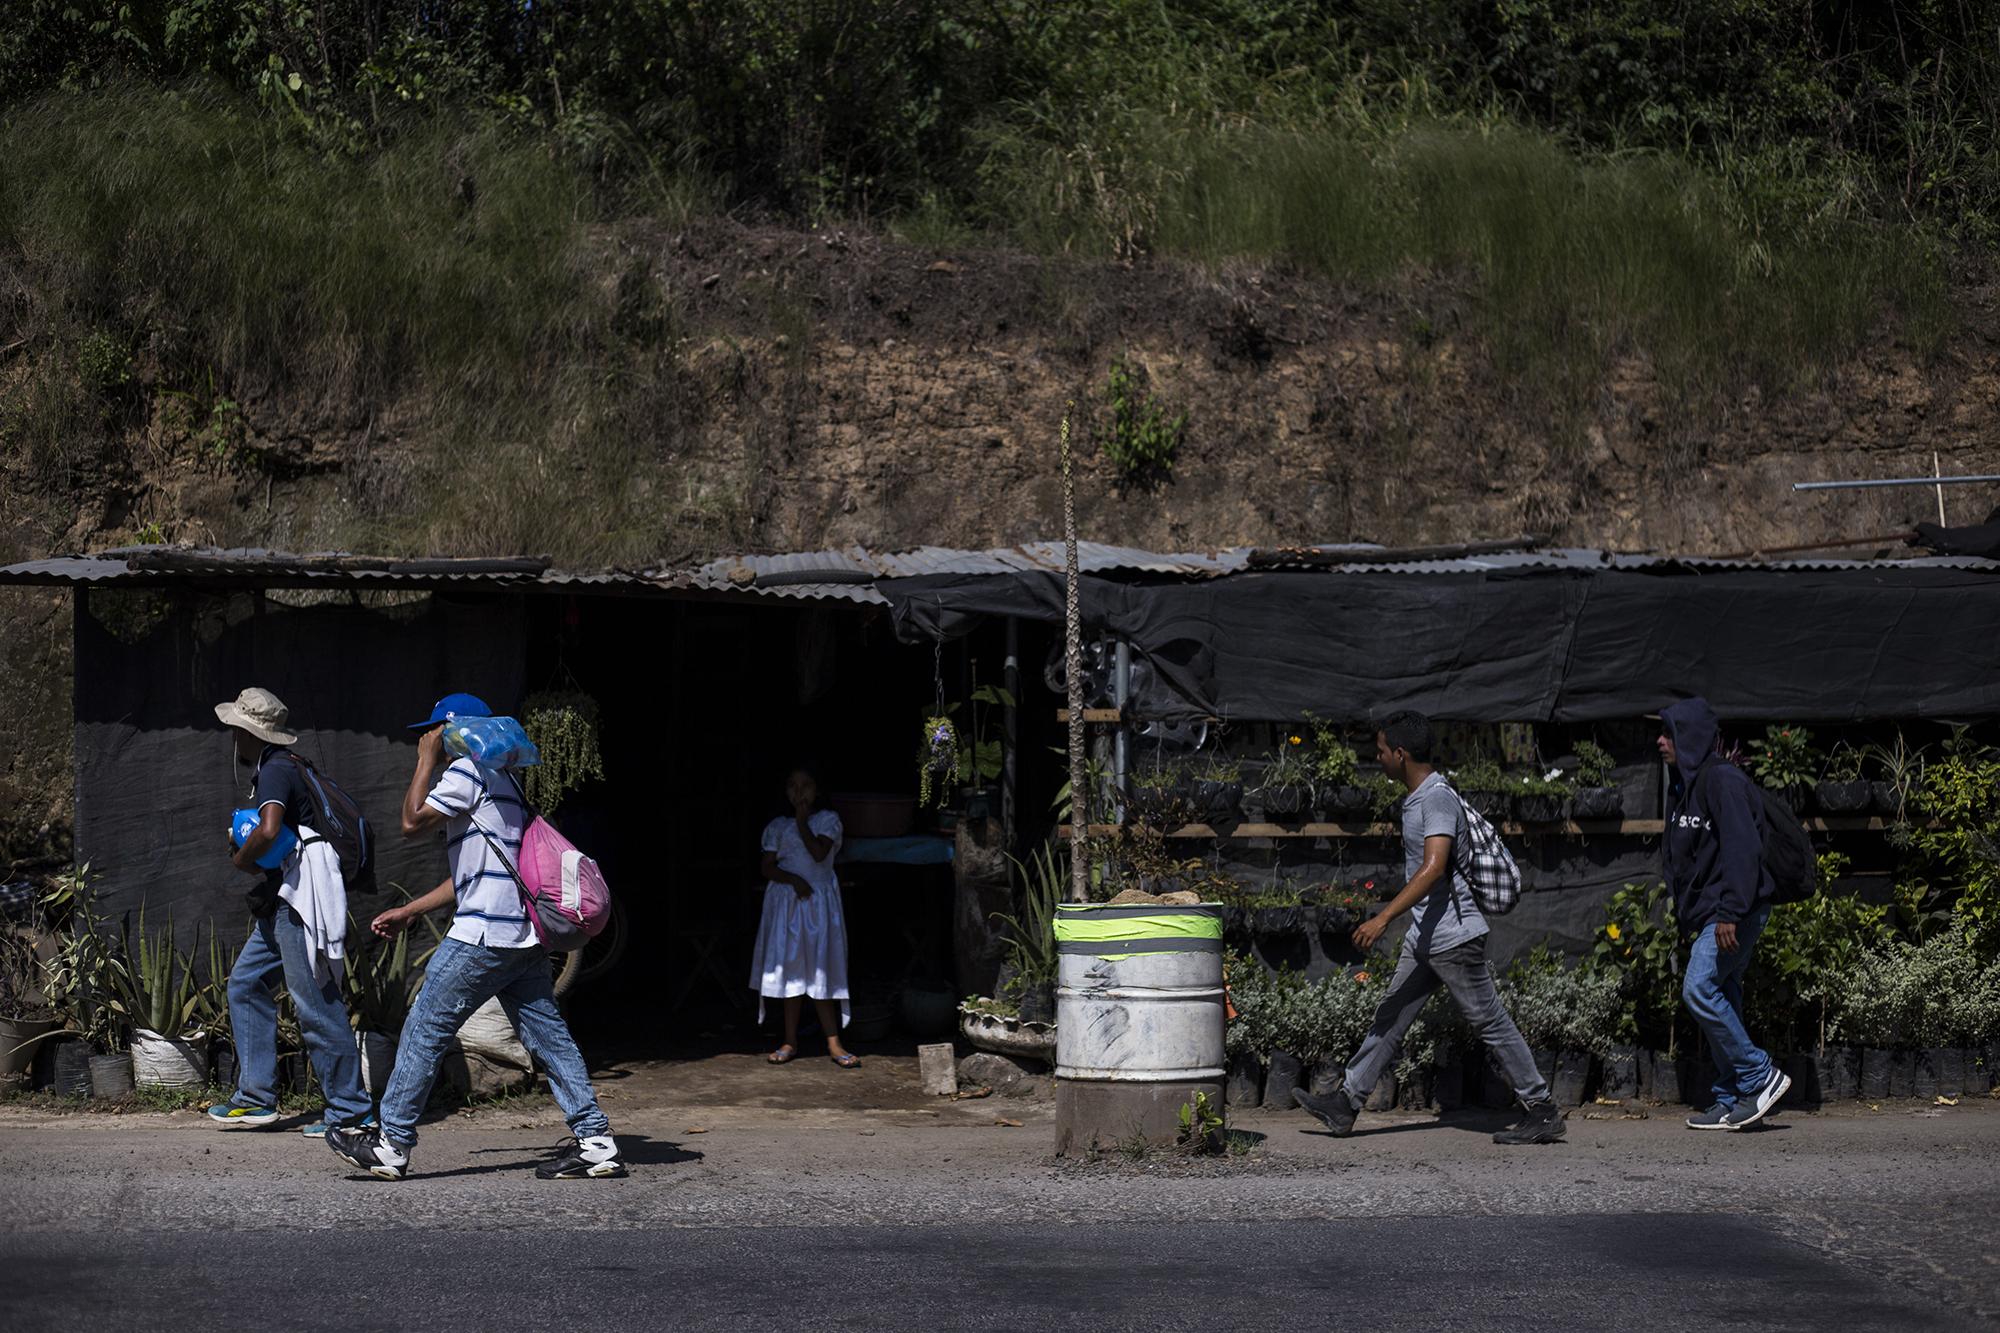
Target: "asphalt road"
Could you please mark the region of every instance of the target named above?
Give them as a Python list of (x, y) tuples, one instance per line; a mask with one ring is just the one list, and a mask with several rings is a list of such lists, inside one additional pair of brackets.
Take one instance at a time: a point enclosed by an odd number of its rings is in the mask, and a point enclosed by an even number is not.
[(1259, 1144), (1247, 1159), (1053, 1162), (1046, 1116), (1011, 1105), (982, 1125), (916, 1126), (858, 1113), (841, 1126), (777, 1128), (749, 1113), (632, 1112), (620, 1126), (634, 1174), (620, 1181), (538, 1182), (532, 1168), (561, 1131), (543, 1114), (498, 1113), (426, 1129), (412, 1180), (391, 1184), (358, 1176), (297, 1133), (219, 1134), (186, 1117), (0, 1118), (0, 1330), (254, 1327), (396, 1329), (1037, 1329), (1083, 1318), (1091, 1329), (1493, 1328), (1984, 1328), (2000, 1309), (2000, 1245), (1992, 1219), (2000, 1184), (2000, 1103), (1800, 1117), (1756, 1135), (1692, 1135), (1671, 1115), (1580, 1114), (1556, 1148), (1496, 1150), (1479, 1117), (1374, 1119), (1351, 1140), (1331, 1140), (1300, 1114), (1244, 1117)]
[(1456, 1331), (1607, 1327), (1900, 1330), (1980, 1327), (1967, 1317), (1912, 1305), (1907, 1292), (1834, 1263), (1748, 1219), (1705, 1216), (1624, 1215), (1086, 1226), (741, 1228), (602, 1232), (345, 1232), (312, 1236), (133, 1233), (112, 1246), (93, 1236), (9, 1237), (0, 1249), (10, 1279), (0, 1286), (0, 1324), (11, 1329), (274, 1327), (313, 1329), (539, 1330), (584, 1324), (601, 1329), (1034, 1329), (1084, 1319), (1095, 1333), (1168, 1327), (1451, 1329)]

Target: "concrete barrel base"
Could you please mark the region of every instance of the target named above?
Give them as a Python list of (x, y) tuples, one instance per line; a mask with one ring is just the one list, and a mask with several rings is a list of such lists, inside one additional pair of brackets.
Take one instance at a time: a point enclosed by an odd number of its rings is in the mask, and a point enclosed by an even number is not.
[(1110, 1153), (1141, 1139), (1153, 1149), (1171, 1147), (1178, 1140), (1180, 1108), (1193, 1102), (1197, 1093), (1204, 1093), (1219, 1113), (1222, 1105), (1223, 1080), (1141, 1082), (1058, 1079), (1056, 1083), (1056, 1152), (1057, 1156), (1085, 1155), (1093, 1149)]

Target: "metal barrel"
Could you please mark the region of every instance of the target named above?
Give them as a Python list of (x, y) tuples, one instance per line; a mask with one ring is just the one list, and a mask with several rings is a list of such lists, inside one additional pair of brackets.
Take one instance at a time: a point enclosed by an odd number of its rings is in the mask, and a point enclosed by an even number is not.
[(1221, 906), (1205, 904), (1190, 907), (1081, 905), (1059, 906), (1054, 927), (1058, 952), (1056, 1069), (1058, 1153), (1128, 1141), (1133, 1137), (1171, 1139), (1181, 1107), (1203, 1092), (1219, 1107), (1225, 1068)]

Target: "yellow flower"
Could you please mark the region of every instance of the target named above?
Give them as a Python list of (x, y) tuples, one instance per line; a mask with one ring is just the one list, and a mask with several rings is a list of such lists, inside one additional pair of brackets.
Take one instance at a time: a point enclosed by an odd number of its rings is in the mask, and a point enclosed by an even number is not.
[(1616, 941), (1621, 938), (1621, 932), (1619, 926), (1615, 923), (1607, 925), (1607, 934), (1611, 940)]
[(1301, 736), (1297, 735), (1291, 735), (1288, 739), (1288, 743), (1293, 746), (1299, 746), (1303, 744), (1303, 740)]

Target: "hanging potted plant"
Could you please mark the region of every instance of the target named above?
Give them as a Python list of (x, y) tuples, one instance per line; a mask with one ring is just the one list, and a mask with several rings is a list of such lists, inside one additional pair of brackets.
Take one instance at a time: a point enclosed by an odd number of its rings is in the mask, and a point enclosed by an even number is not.
[(196, 1024), (201, 1001), (187, 959), (175, 949), (171, 914), (157, 939), (147, 932), (143, 907), (134, 934), (129, 929), (124, 940), (127, 964), (123, 974), (124, 1006), (132, 1021), (130, 1052), (135, 1086), (191, 1089), (205, 1084), (208, 1072), (207, 1036)]
[(1178, 761), (1171, 761), (1127, 773), (1125, 803), (1132, 822), (1165, 831), (1175, 830), (1193, 822), (1196, 811), (1188, 793), (1190, 785), (1185, 765)]
[(520, 771), (524, 791), (530, 803), (546, 816), (554, 814), (567, 798), (589, 782), (604, 778), (601, 755), (598, 705), (587, 695), (575, 690), (541, 692), (523, 701), (520, 720), (524, 730), (539, 752), (541, 762)]
[(1375, 800), (1360, 775), (1358, 755), (1342, 737), (1338, 726), (1327, 720), (1308, 714), (1306, 720), (1312, 734), (1310, 761), (1318, 808), (1327, 819), (1335, 821), (1353, 820), (1368, 812)]
[(1875, 744), (1866, 748), (1864, 754), (1874, 765), (1877, 776), (1870, 781), (1871, 804), (1875, 813), (1898, 824), (1906, 824), (1906, 807), (1911, 796), (1920, 787), (1927, 756), (1924, 747), (1911, 747), (1899, 730), (1893, 745)]
[(923, 724), (919, 757), (919, 806), (943, 806), (947, 797), (956, 787), (960, 774), (960, 744), (956, 727), (948, 715), (938, 713), (926, 717)]
[(1244, 786), (1239, 762), (1221, 754), (1209, 754), (1194, 769), (1194, 802), (1206, 823), (1224, 823), (1240, 820)]
[(1594, 742), (1582, 741), (1575, 746), (1574, 789), (1571, 793), (1571, 817), (1579, 821), (1597, 819), (1617, 819), (1623, 816), (1623, 801), (1612, 775), (1614, 765), (1610, 754)]
[(1559, 769), (1550, 769), (1544, 774), (1518, 777), (1510, 780), (1510, 793), (1517, 820), (1527, 824), (1552, 824), (1564, 822), (1568, 816), (1570, 787)]
[(1814, 800), (1823, 813), (1837, 815), (1858, 815), (1866, 813), (1874, 805), (1874, 795), (1870, 784), (1863, 775), (1864, 752), (1843, 742), (1834, 747), (1829, 756), (1821, 779), (1814, 788)]
[(1509, 782), (1497, 762), (1490, 758), (1479, 758), (1450, 771), (1450, 784), (1468, 806), (1476, 810), (1490, 823), (1501, 823), (1506, 819), (1509, 801)]
[(1750, 741), (1751, 755), (1746, 766), (1760, 784), (1789, 801), (1795, 813), (1803, 814), (1809, 804), (1811, 791), (1822, 769), (1822, 759), (1812, 744), (1812, 733), (1803, 727), (1774, 724), (1768, 727), (1764, 738)]
[(1265, 818), (1278, 823), (1297, 822), (1308, 812), (1313, 802), (1313, 786), (1311, 770), (1304, 757), (1302, 736), (1288, 732), (1265, 764), (1256, 793)]

